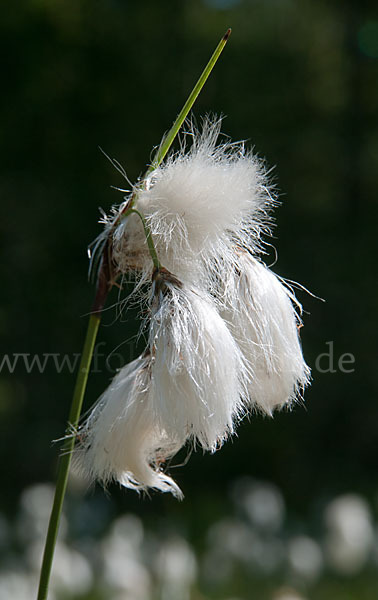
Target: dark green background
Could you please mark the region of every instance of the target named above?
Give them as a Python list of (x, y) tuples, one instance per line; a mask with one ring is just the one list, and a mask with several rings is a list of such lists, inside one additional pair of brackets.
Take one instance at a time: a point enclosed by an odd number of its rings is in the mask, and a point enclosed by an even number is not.
[[(239, 428), (237, 437), (214, 456), (194, 454), (186, 466), (172, 471), (187, 497), (183, 504), (161, 494), (140, 502), (136, 494), (111, 489), (112, 500), (120, 510), (134, 510), (140, 515), (168, 514), (186, 522), (194, 537), (212, 515), (222, 512), (231, 480), (246, 474), (278, 484), (292, 512), (307, 520), (331, 496), (353, 489), (373, 499), (378, 492), (377, 322), (376, 236), (378, 161), (378, 15), (375, 2), (343, 2), (315, 0), (193, 0), (145, 1), (37, 0), (7, 4), (0, 22), (0, 38), (2, 62), (0, 191), (2, 200), (1, 239), (2, 261), (0, 309), (1, 354), (80, 353), (93, 289), (87, 282), (86, 247), (100, 231), (98, 206), (106, 211), (123, 196), (109, 187), (126, 184), (98, 149), (98, 145), (123, 165), (132, 181), (144, 172), (153, 150), (176, 116), (221, 35), (229, 26), (234, 29), (230, 41), (193, 110), (197, 118), (209, 111), (226, 115), (222, 130), (234, 139), (247, 139), (274, 170), (283, 206), (277, 210), (276, 246), (279, 258), (274, 268), (278, 274), (300, 282), (327, 302), (297, 292), (306, 312), (302, 332), (304, 354), (313, 371), (313, 385), (305, 394), (306, 404), (271, 420), (253, 416)], [(35, 369), (28, 375), (20, 362), (13, 375), (4, 368), (0, 374), (0, 401), (3, 484), (0, 507), (11, 515), (20, 491), (30, 483), (54, 479), (58, 449), (50, 442), (63, 434), (75, 377), (66, 370), (59, 375), (51, 364), (42, 375)], [(134, 311), (117, 321), (115, 309), (107, 310), (99, 336), (102, 353), (121, 352), (125, 363), (136, 350), (134, 342), (127, 342), (138, 329)], [(98, 372), (91, 375), (85, 405), (88, 409), (112, 376), (101, 357)], [(320, 373), (315, 368), (316, 358), (330, 347), (326, 343), (333, 342), (336, 373)], [(355, 357), (354, 373), (341, 373), (336, 362), (346, 352)], [(121, 366), (114, 355), (110, 365)], [(109, 306), (118, 300), (114, 291)]]

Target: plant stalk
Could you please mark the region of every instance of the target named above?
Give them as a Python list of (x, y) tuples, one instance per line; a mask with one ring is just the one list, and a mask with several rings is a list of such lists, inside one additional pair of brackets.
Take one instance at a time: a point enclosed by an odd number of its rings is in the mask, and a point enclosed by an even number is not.
[(78, 374), (73, 396), (71, 408), (69, 416), (69, 426), (67, 430), (67, 437), (63, 447), (59, 462), (57, 482), (51, 515), (50, 518), (43, 557), (39, 587), (37, 600), (46, 600), (47, 596), (53, 558), (62, 510), (63, 502), (67, 485), (69, 470), (70, 465), (75, 442), (75, 437), (74, 433), (78, 426), (87, 381), (96, 338), (101, 318), (99, 314), (91, 314), (90, 317)]
[(223, 50), (231, 34), (231, 29), (229, 28), (221, 39), (214, 52), (199, 78), (187, 100), (172, 126), (160, 145), (152, 162), (145, 175), (146, 177), (155, 169), (159, 166), (170, 148), (178, 132), (202, 89), (215, 65)]
[[(47, 600), (47, 597), (52, 565), (68, 478), (75, 442), (75, 433), (78, 427), (89, 372), (96, 339), (101, 319), (101, 314), (108, 294), (115, 281), (117, 274), (113, 272), (113, 268), (111, 252), (111, 241), (108, 239), (102, 252), (102, 258), (97, 280), (96, 294), (89, 321), (70, 411), (66, 438), (59, 461), (57, 482), (51, 515), (49, 522), (41, 569), (37, 600)], [(147, 171), (145, 177), (158, 167), (166, 155), (183, 123), (205, 83), (220, 55), (231, 33), (229, 28), (218, 45), (174, 123), (158, 149), (154, 159)], [(148, 246), (155, 268), (160, 269), (160, 265), (151, 234), (143, 216), (129, 205), (125, 212), (129, 210), (138, 214), (142, 220)]]
[(142, 213), (135, 209), (131, 208), (126, 212), (124, 216), (127, 217), (127, 215), (133, 213), (139, 216), (141, 220), (143, 227), (149, 251), (154, 267), (159, 270), (161, 269), (161, 264), (158, 257), (155, 247), (150, 229), (146, 222), (146, 220)]

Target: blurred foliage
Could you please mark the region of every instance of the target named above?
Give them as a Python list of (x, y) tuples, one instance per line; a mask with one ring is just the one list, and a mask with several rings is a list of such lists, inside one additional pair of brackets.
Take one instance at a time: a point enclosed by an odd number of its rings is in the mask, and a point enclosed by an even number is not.
[[(182, 504), (162, 495), (141, 501), (134, 493), (112, 489), (110, 502), (114, 511), (133, 510), (147, 521), (163, 514), (173, 527), (177, 518), (196, 539), (211, 519), (227, 510), (223, 496), (229, 480), (247, 474), (276, 483), (296, 518), (306, 520), (333, 495), (355, 489), (375, 502), (377, 493), (378, 441), (376, 319), (378, 288), (375, 265), (377, 224), (378, 142), (378, 12), (376, 2), (349, 0), (173, 0), (169, 2), (106, 0), (22, 0), (7, 5), (0, 22), (0, 43), (3, 62), (3, 87), (1, 97), (1, 160), (0, 164), (2, 279), (0, 307), (1, 357), (16, 353), (73, 355), (80, 352), (93, 291), (86, 279), (87, 266), (86, 247), (100, 231), (98, 206), (106, 210), (123, 197), (109, 186), (128, 186), (99, 151), (98, 145), (124, 166), (131, 181), (142, 174), (156, 146), (176, 115), (220, 36), (231, 25), (233, 32), (227, 48), (195, 106), (195, 117), (211, 112), (226, 114), (222, 130), (234, 139), (247, 139), (272, 166), (283, 205), (277, 212), (276, 247), (279, 257), (275, 272), (301, 283), (326, 300), (325, 304), (301, 291), (297, 292), (305, 310), (302, 338), (305, 356), (313, 370), (313, 384), (303, 405), (269, 420), (253, 416), (240, 427), (237, 437), (214, 456), (194, 454), (186, 466), (173, 471), (187, 498)], [(3, 366), (0, 375), (0, 401), (3, 483), (1, 509), (11, 515), (25, 485), (54, 479), (58, 449), (50, 442), (63, 434), (75, 376), (65, 368), (58, 374), (51, 361), (42, 374), (35, 368), (28, 374), (21, 359), (12, 374)], [(89, 381), (86, 408), (95, 400), (121, 362), (127, 362), (136, 351), (137, 313), (131, 310), (117, 321), (114, 291), (100, 331), (98, 365)], [(318, 372), (316, 358), (329, 349), (328, 341), (333, 342), (335, 372)], [(341, 373), (337, 360), (347, 352), (355, 357), (354, 372)], [(313, 598), (337, 599), (336, 583)]]

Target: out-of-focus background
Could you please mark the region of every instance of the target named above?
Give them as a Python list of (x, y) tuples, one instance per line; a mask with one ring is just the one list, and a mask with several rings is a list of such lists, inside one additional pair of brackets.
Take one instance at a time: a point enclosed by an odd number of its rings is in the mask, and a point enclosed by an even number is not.
[[(2, 63), (0, 192), (2, 197), (0, 332), (0, 411), (1, 415), (0, 600), (33, 598), (60, 447), (50, 442), (63, 434), (93, 291), (87, 280), (86, 247), (100, 231), (98, 206), (106, 211), (123, 197), (109, 186), (128, 186), (99, 150), (98, 145), (123, 165), (132, 182), (144, 172), (153, 150), (177, 114), (217, 42), (228, 27), (234, 28), (230, 41), (194, 108), (196, 119), (210, 111), (226, 116), (222, 130), (234, 140), (247, 139), (273, 169), (283, 205), (276, 212), (277, 273), (301, 283), (327, 302), (297, 292), (305, 310), (302, 339), (305, 356), (313, 371), (313, 385), (305, 394), (305, 405), (271, 419), (254, 416), (239, 427), (237, 436), (214, 456), (194, 452), (186, 466), (170, 469), (186, 495), (181, 504), (168, 495), (153, 494), (146, 498), (116, 488), (87, 490), (76, 480), (72, 480), (55, 563), (51, 599), (271, 600), (368, 600), (378, 597), (378, 504), (377, 299), (376, 255), (378, 156), (378, 11), (375, 1), (287, 0), (172, 0), (168, 2), (105, 0), (24, 0), (7, 4), (0, 21), (0, 39)], [(135, 356), (138, 323), (132, 310), (117, 321), (114, 307), (105, 312), (85, 401), (87, 410), (118, 368)], [(118, 301), (115, 291), (108, 306)]]

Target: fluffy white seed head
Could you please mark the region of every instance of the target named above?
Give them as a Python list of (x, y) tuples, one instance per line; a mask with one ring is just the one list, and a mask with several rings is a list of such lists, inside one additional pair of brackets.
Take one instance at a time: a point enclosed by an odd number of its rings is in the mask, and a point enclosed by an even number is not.
[(144, 490), (150, 487), (180, 496), (181, 492), (175, 482), (161, 470), (161, 466), (187, 442), (198, 443), (206, 450), (215, 451), (233, 431), (234, 420), (240, 418), (243, 412), (243, 387), (246, 377), (242, 355), (227, 327), (209, 298), (200, 291), (186, 287), (163, 270), (155, 273), (151, 299), (151, 320), (149, 338), (149, 354), (134, 361), (122, 369), (97, 403), (80, 429), (78, 447), (75, 454), (75, 465), (91, 479), (97, 479), (106, 484), (113, 480), (128, 488)]
[[(205, 272), (214, 268), (214, 263), (233, 260), (233, 247), (236, 242), (256, 253), (262, 250), (262, 235), (270, 232), (270, 212), (275, 203), (267, 184), (267, 175), (263, 162), (246, 150), (243, 143), (238, 144), (227, 142), (216, 145), (222, 121), (205, 119), (201, 133), (193, 128), (187, 135), (193, 142), (188, 150), (184, 144), (179, 152), (169, 158), (149, 176), (135, 192), (135, 206), (145, 217), (152, 234), (160, 261), (170, 271), (176, 274), (181, 280), (198, 283), (205, 276)], [(151, 273), (151, 263), (142, 226), (136, 214), (132, 214), (121, 221), (114, 233), (114, 258), (121, 271), (126, 272), (131, 269)]]
[(153, 357), (152, 370), (152, 390), (165, 431), (183, 432), (186, 438), (199, 442), (203, 449), (215, 451), (233, 431), (233, 422), (242, 415), (246, 372), (241, 353), (225, 323), (218, 313), (212, 301), (203, 291), (184, 285), (179, 285), (161, 272), (155, 278), (153, 290), (155, 305), (151, 320), (150, 335), (150, 350)]
[(100, 398), (79, 430), (78, 443), (74, 457), (75, 468), (91, 480), (98, 480), (105, 485), (114, 480), (128, 488), (139, 490), (145, 490), (150, 487), (164, 492), (169, 491), (180, 498), (181, 492), (175, 482), (160, 469), (161, 465), (168, 458), (177, 452), (182, 443), (170, 432), (169, 438), (157, 416), (150, 385), (151, 377), (151, 362), (149, 357), (140, 357), (121, 369), (108, 388)]
[(101, 248), (108, 235), (112, 262), (117, 273), (135, 272), (138, 278), (137, 291), (146, 281), (149, 295), (148, 352), (119, 372), (81, 428), (76, 462), (86, 474), (105, 483), (114, 479), (126, 487), (142, 490), (151, 487), (180, 496), (179, 486), (162, 470), (162, 465), (189, 441), (214, 452), (233, 431), (235, 423), (251, 405), (268, 414), (293, 402), (309, 382), (310, 372), (303, 358), (298, 332), (300, 307), (291, 289), (255, 257), (263, 252), (263, 237), (270, 234), (271, 219), (270, 212), (277, 202), (269, 189), (265, 164), (245, 149), (242, 143), (217, 143), (221, 121), (206, 119), (201, 132), (193, 129), (186, 135), (192, 142), (188, 149), (183, 142), (181, 149), (133, 189), (133, 207), (142, 214), (151, 233), (160, 263), (166, 268), (154, 270), (151, 284), (152, 262), (141, 220), (136, 213), (123, 216), (130, 198), (109, 217), (104, 218), (106, 232), (95, 241), (94, 250)]
[(268, 268), (245, 251), (237, 250), (238, 271), (228, 272), (228, 279), (224, 281), (223, 310), (222, 315), (229, 324), (233, 335), (243, 353), (249, 372), (249, 384), (248, 388), (251, 404), (270, 415), (275, 408), (287, 407), (300, 396), (305, 386), (309, 383), (310, 371), (303, 358), (298, 331), (301, 323), (297, 310), (301, 308), (292, 291)]

